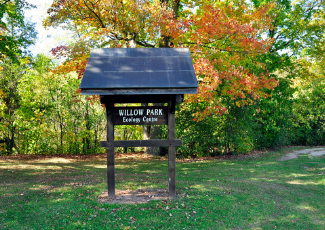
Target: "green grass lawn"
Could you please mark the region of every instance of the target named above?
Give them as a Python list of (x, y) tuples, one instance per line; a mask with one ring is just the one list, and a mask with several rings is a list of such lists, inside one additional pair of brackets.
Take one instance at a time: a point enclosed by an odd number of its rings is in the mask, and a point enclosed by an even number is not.
[[(311, 158), (300, 155), (298, 159), (280, 162), (276, 160), (292, 149), (286, 149), (282, 151), (262, 154), (258, 156), (239, 159), (225, 160), (217, 159), (213, 160), (190, 162), (177, 162), (176, 166), (177, 174), (177, 200), (170, 200), (152, 201), (145, 204), (116, 204), (98, 203), (97, 198), (106, 190), (106, 160), (105, 156), (90, 157), (86, 159), (65, 157), (61, 158), (56, 157), (24, 160), (20, 158), (0, 158), (0, 229), (305, 229), (325, 229), (325, 157)], [(168, 163), (166, 159), (133, 157), (133, 158), (116, 158), (116, 189), (162, 188), (168, 189)]]

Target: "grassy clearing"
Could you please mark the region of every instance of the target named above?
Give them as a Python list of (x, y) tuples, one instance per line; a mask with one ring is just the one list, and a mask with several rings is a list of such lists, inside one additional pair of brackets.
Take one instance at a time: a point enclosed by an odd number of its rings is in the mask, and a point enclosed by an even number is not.
[[(173, 201), (169, 200), (154, 201), (144, 204), (123, 205), (119, 204), (104, 204), (97, 202), (98, 196), (106, 190), (106, 160), (104, 156), (85, 159), (71, 158), (49, 158), (24, 160), (12, 158), (0, 158), (0, 229), (325, 229), (325, 157), (311, 159), (306, 156), (301, 156), (297, 159), (282, 162), (276, 161), (292, 148), (278, 152), (266, 153), (260, 156), (229, 160), (218, 160), (191, 162), (180, 162), (176, 163), (177, 175), (177, 199)], [(160, 159), (130, 158), (116, 158), (116, 189), (162, 188), (167, 189), (167, 161)]]

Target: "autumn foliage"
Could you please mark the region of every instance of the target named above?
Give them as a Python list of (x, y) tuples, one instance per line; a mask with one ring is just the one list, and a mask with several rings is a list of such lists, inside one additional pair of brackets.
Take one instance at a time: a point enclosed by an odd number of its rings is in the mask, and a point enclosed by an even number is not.
[[(324, 115), (324, 57), (325, 5), (323, 0), (220, 0), (66, 0), (54, 0), (48, 11), (48, 16), (44, 21), (44, 26), (66, 28), (71, 32), (65, 43), (52, 49), (51, 53), (61, 61), (59, 65), (43, 55), (31, 57), (26, 48), (36, 40), (33, 25), (24, 19), (23, 11), (31, 7), (25, 0), (4, 0), (0, 4), (0, 154), (29, 153), (87, 153), (103, 151), (98, 144), (106, 132), (105, 112), (99, 103), (98, 96), (81, 96), (78, 87), (85, 70), (91, 50), (99, 48), (189, 48), (199, 85), (198, 94), (186, 95), (184, 103), (177, 104), (176, 115), (176, 135), (184, 144), (176, 150), (185, 157), (215, 155), (227, 153), (247, 153), (253, 150), (291, 145), (323, 145), (325, 138)], [(139, 125), (116, 128), (116, 138), (126, 140), (143, 139), (145, 129)], [(166, 127), (161, 127), (145, 137), (164, 138), (167, 134)], [(135, 151), (129, 148), (116, 151)]]
[(206, 5), (203, 9), (202, 13), (193, 15), (189, 20), (192, 26), (190, 30), (186, 33), (186, 40), (182, 43), (187, 45), (191, 48), (194, 59), (194, 65), (200, 84), (200, 88), (198, 94), (188, 98), (188, 102), (202, 103), (205, 105), (204, 112), (197, 112), (197, 119), (202, 119), (207, 115), (218, 113), (223, 114), (228, 111), (223, 103), (222, 98), (226, 97), (233, 98), (238, 106), (250, 104), (257, 98), (269, 96), (264, 89), (272, 89), (278, 84), (274, 78), (270, 78), (264, 64), (254, 61), (254, 66), (259, 67), (262, 71), (258, 74), (253, 73), (250, 69), (245, 67), (250, 61), (256, 59), (257, 55), (267, 52), (270, 47), (272, 40), (261, 38), (262, 33), (270, 27), (270, 21), (267, 16), (268, 6), (251, 11), (242, 6), (239, 11), (230, 5), (222, 7), (218, 6)]
[[(202, 110), (196, 114), (196, 119), (201, 121), (206, 115), (228, 113), (222, 98), (229, 97), (236, 101), (237, 106), (251, 104), (257, 98), (270, 96), (264, 89), (272, 89), (277, 86), (277, 81), (269, 76), (263, 64), (254, 61), (255, 57), (268, 51), (272, 43), (271, 39), (263, 39), (262, 34), (271, 27), (271, 21), (268, 16), (268, 12), (272, 5), (268, 5), (255, 9), (243, 1), (239, 1), (235, 4), (222, 2), (196, 1), (183, 3), (179, 1), (139, 1), (135, 0), (121, 1), (99, 1), (81, 0), (75, 5), (75, 1), (62, 0), (54, 2), (49, 11), (49, 18), (43, 23), (47, 26), (56, 26), (67, 23), (76, 28), (75, 32), (79, 35), (79, 39), (68, 47), (58, 47), (52, 50), (52, 53), (59, 57), (66, 57), (66, 61), (57, 69), (62, 72), (77, 71), (81, 78), (85, 68), (90, 50), (99, 47), (132, 47), (157, 47), (188, 47), (191, 51), (195, 69), (200, 86), (197, 95), (187, 97), (187, 103), (199, 103)], [(248, 68), (248, 64), (260, 69), (259, 73), (255, 73)]]

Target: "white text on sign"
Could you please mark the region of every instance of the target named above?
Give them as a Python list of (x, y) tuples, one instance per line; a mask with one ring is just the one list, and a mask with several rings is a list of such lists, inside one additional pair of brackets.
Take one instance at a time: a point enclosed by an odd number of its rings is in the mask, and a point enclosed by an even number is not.
[(114, 124), (117, 125), (152, 125), (150, 124), (156, 125), (167, 124), (167, 116), (168, 112), (167, 107), (163, 106), (146, 106), (144, 107), (116, 107), (114, 113)]

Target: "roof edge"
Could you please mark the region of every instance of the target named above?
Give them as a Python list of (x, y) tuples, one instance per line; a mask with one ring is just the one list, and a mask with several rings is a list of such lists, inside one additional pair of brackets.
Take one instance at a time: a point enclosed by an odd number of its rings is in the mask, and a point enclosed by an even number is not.
[(184, 94), (196, 94), (197, 92), (197, 88), (170, 88), (166, 89), (116, 89), (112, 90), (112, 89), (108, 90), (92, 89), (81, 89), (81, 94), (84, 95), (140, 95), (161, 94), (165, 95)]

